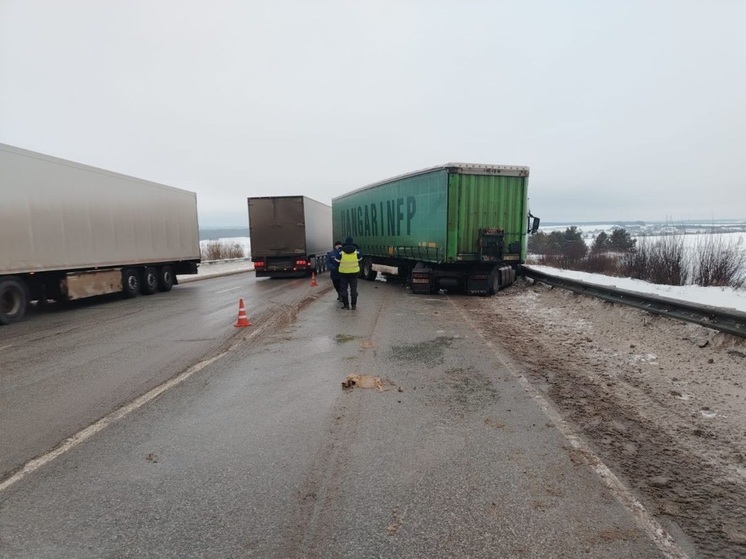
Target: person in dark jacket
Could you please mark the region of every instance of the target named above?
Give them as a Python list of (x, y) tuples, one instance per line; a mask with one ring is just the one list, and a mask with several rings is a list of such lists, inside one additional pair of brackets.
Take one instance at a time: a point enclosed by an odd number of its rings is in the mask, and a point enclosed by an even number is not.
[[(343, 309), (350, 309), (355, 310), (358, 297), (357, 286), (357, 281), (360, 270), (360, 266), (361, 256), (357, 247), (353, 242), (352, 237), (347, 237), (337, 260), (340, 277), (340, 294), (342, 298)], [(348, 287), (349, 289), (349, 298), (348, 295)]]
[(333, 250), (327, 253), (327, 267), (330, 272), (330, 278), (338, 295), (337, 300), (342, 301), (340, 286), (340, 275), (338, 269), (338, 261), (341, 257), (342, 241), (335, 241)]

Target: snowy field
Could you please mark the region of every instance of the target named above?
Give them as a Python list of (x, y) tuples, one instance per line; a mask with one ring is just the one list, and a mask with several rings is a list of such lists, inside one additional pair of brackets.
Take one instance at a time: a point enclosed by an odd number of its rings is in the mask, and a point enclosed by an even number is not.
[(664, 236), (676, 235), (683, 239), (685, 247), (695, 249), (703, 244), (712, 235), (718, 235), (727, 246), (731, 242), (743, 247), (746, 252), (746, 221), (725, 221), (709, 223), (697, 222), (690, 222), (677, 224), (668, 222), (656, 223), (633, 222), (627, 223), (597, 223), (585, 224), (581, 223), (542, 225), (540, 231), (547, 234), (557, 231), (564, 231), (573, 225), (582, 232), (582, 237), (590, 247), (601, 232), (609, 234), (616, 228), (622, 228), (628, 231), (633, 238), (638, 239), (644, 238), (652, 242)]

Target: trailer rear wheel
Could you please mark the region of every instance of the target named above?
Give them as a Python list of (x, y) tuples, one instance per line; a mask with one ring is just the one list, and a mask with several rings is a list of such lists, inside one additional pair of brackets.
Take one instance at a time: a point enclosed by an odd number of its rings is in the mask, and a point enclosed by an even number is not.
[(0, 324), (6, 325), (21, 320), (25, 314), (28, 302), (26, 290), (22, 282), (13, 278), (0, 280)]
[(132, 268), (129, 268), (122, 270), (122, 292), (126, 298), (133, 298), (137, 296), (139, 292), (140, 278), (137, 270)]
[(160, 270), (159, 276), (158, 289), (163, 292), (167, 292), (171, 290), (174, 284), (174, 277), (173, 268), (170, 266), (163, 266)]
[(375, 281), (378, 272), (372, 269), (372, 261), (370, 257), (364, 257), (363, 261), (362, 272), (363, 278), (369, 281)]
[(158, 285), (159, 279), (157, 269), (154, 267), (146, 267), (143, 272), (142, 278), (143, 280), (140, 286), (141, 293), (144, 295), (150, 295), (155, 293), (158, 289)]

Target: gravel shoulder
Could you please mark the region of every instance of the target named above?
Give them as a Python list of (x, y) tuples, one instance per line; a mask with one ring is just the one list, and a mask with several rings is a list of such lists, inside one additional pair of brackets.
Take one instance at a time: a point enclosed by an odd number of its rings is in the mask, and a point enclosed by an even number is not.
[(484, 336), (506, 350), (514, 368), (541, 391), (678, 541), (682, 541), (691, 557), (746, 557), (746, 340), (558, 289), (522, 281), (489, 299), (463, 298), (457, 300), (479, 324)]

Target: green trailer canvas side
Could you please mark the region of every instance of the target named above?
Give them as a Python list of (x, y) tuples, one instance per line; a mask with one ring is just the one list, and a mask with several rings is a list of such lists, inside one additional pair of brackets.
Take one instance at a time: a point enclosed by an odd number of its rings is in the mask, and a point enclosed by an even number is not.
[(526, 254), (528, 202), (527, 192), (528, 171), (526, 168), (524, 177), (520, 171), (510, 175), (458, 173), (449, 173), (448, 208), (448, 220), (446, 262), (480, 261), (480, 230), (491, 228), (503, 230), (505, 248), (501, 259), (507, 262), (524, 263)]
[(420, 260), (430, 262), (443, 262), (445, 258), (447, 227), (448, 195), (448, 173), (443, 169), (412, 176), (408, 176), (364, 188), (332, 200), (334, 238), (341, 240), (351, 235), (365, 255)]
[(525, 260), (528, 225), (527, 167), (450, 163), (375, 183), (334, 199), (332, 204), (334, 237), (340, 240), (351, 235), (364, 255), (364, 276), (371, 280), (376, 270), (402, 276), (414, 282), (426, 282), (429, 291), (439, 288), (464, 288), (469, 292), (490, 293), (513, 280), (517, 266)]
[(374, 279), (379, 272), (404, 278), (410, 283), (413, 292), (430, 293), (440, 289), (463, 290), (471, 294), (491, 294), (514, 281), (518, 266), (525, 261), (527, 236), (531, 227), (528, 208), (528, 167), (463, 163), (449, 163), (374, 183), (332, 200), (333, 229), (335, 239), (352, 236), (364, 255), (362, 274), (366, 279)]

